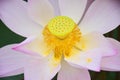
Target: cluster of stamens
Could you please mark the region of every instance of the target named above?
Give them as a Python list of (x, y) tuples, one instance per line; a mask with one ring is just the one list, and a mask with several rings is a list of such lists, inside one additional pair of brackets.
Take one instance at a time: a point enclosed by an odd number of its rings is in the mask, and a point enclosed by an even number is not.
[(63, 55), (66, 56), (70, 56), (72, 54), (71, 51), (75, 44), (80, 41), (81, 33), (79, 29), (72, 19), (68, 18), (70, 17), (62, 16), (58, 16), (54, 18), (53, 18), (44, 29), (43, 31), (44, 39), (45, 43), (47, 43), (47, 46), (51, 47), (54, 52), (54, 56), (55, 58), (59, 58)]

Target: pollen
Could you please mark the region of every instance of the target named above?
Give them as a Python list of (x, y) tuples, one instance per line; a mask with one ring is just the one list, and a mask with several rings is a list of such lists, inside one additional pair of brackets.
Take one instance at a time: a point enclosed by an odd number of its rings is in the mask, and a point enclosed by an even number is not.
[(49, 25), (46, 25), (43, 31), (44, 40), (47, 45), (47, 46), (51, 48), (54, 54), (54, 58), (57, 60), (58, 60), (63, 56), (69, 57), (70, 56), (74, 53), (72, 53), (72, 48), (77, 44), (75, 43), (79, 42), (81, 37), (81, 33), (79, 28), (71, 18), (64, 16), (58, 16), (54, 18), (50, 20), (51, 21), (47, 24)]
[(75, 27), (75, 22), (70, 18), (66, 16), (58, 16), (54, 18), (49, 21), (47, 26), (50, 32), (54, 35), (60, 38), (64, 38), (65, 37), (71, 32), (72, 32), (72, 31)]
[(91, 58), (87, 58), (87, 63), (91, 63), (92, 61), (92, 59)]

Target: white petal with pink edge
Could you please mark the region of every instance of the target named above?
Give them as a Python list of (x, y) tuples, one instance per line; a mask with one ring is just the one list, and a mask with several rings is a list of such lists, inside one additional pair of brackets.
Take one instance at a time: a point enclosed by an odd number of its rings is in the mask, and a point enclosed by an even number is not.
[(53, 50), (49, 47), (47, 45), (44, 41), (43, 36), (41, 35), (37, 36), (38, 37), (34, 36), (33, 36), (26, 39), (26, 40), (19, 44), (13, 47), (14, 50), (22, 52), (29, 55), (35, 56), (41, 58), (48, 56), (52, 51)]
[(79, 25), (81, 30), (83, 34), (85, 34), (89, 32), (96, 31), (101, 32), (103, 34), (108, 32), (116, 28), (120, 23), (120, 8), (118, 7), (120, 7), (119, 3), (120, 5), (120, 0), (95, 0), (88, 10), (80, 25)]
[(51, 80), (56, 74), (60, 69), (61, 65), (60, 67), (60, 63), (58, 60), (58, 62), (52, 58), (54, 57), (52, 56), (50, 56), (42, 59), (36, 58), (37, 59), (32, 59), (29, 63), (25, 68), (24, 75), (25, 73), (25, 80)]
[(99, 33), (95, 32), (94, 32), (92, 33), (91, 33), (81, 36), (81, 39), (79, 43), (75, 45), (75, 46), (72, 51), (70, 56), (65, 56), (65, 60), (69, 62), (70, 64), (81, 68), (81, 67), (96, 71), (100, 71), (100, 68), (101, 58), (107, 56), (111, 56), (116, 54), (116, 50), (114, 48), (104, 36)]
[(62, 63), (62, 68), (61, 68), (59, 73), (58, 74), (58, 80), (90, 80), (90, 76), (88, 70), (84, 69), (81, 69), (73, 67), (66, 62), (64, 60)]
[(31, 18), (37, 22), (37, 23), (42, 25), (43, 26), (47, 25), (48, 21), (52, 18), (54, 17), (54, 9), (52, 5), (50, 4), (49, 0), (28, 0), (28, 11)]
[(102, 60), (101, 67), (102, 70), (113, 71), (120, 71), (120, 42), (117, 41), (113, 39), (109, 38), (108, 39), (108, 40), (113, 46), (116, 50), (117, 54), (113, 56), (108, 57), (104, 57)]
[(18, 69), (13, 71), (0, 75), (0, 77), (4, 77), (13, 76), (21, 74), (25, 73), (24, 72), (24, 68), (20, 68)]
[(87, 2), (87, 0), (59, 0), (59, 4), (61, 13), (61, 15), (70, 17), (71, 18), (77, 23), (79, 22), (85, 10)]
[(29, 61), (30, 58), (31, 57), (26, 55), (13, 50), (12, 49), (13, 46), (16, 46), (14, 45), (9, 45), (7, 46), (6, 46), (2, 48), (0, 48), (0, 77), (11, 76), (11, 75), (15, 75), (23, 73), (23, 68), (26, 64), (28, 60)]
[(96, 48), (100, 50), (98, 51), (100, 51), (102, 56), (111, 56), (116, 54), (116, 51), (109, 41), (105, 38), (107, 37), (105, 37), (101, 34), (97, 32), (91, 32), (93, 33), (89, 33), (85, 35), (82, 35), (81, 38), (80, 42), (77, 44), (76, 43), (76, 47), (82, 50), (83, 51), (94, 49), (96, 49)]
[(1, 18), (0, 16), (1, 19), (10, 29), (18, 34), (23, 36), (26, 37), (33, 35), (35, 35), (39, 33), (41, 28), (41, 25), (39, 25), (32, 21), (29, 17), (27, 13), (27, 8), (26, 10), (27, 3), (21, 0), (3, 0), (1, 1), (0, 2), (0, 14)]
[[(75, 52), (78, 52), (69, 57), (65, 57), (65, 60), (69, 63), (75, 65), (78, 69), (78, 67), (82, 69), (84, 68), (88, 69), (95, 71), (100, 71), (100, 64), (102, 55), (100, 53), (98, 49), (90, 50), (82, 52), (80, 52), (76, 49), (72, 50)], [(83, 68), (81, 68), (82, 66)]]
[(57, 0), (49, 0), (54, 9), (54, 12), (55, 16), (59, 16), (60, 14), (59, 1)]
[(19, 44), (16, 45), (12, 47), (12, 49), (26, 54), (34, 56), (38, 56), (38, 53), (36, 53), (31, 50), (26, 48), (26, 45), (33, 41), (36, 37), (28, 37), (28, 38)]

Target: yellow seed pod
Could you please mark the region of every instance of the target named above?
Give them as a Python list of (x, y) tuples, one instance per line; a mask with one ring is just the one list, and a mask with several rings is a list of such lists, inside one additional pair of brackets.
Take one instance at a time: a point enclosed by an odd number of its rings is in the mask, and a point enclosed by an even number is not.
[(54, 18), (49, 21), (47, 27), (52, 34), (60, 38), (63, 38), (67, 36), (65, 35), (68, 35), (71, 31), (72, 33), (72, 31), (75, 27), (75, 22), (70, 18), (66, 16), (58, 16)]

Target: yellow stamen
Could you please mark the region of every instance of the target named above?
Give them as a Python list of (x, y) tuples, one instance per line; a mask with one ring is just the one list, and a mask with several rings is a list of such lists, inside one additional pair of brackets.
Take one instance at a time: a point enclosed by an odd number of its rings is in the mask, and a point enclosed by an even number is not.
[(72, 55), (71, 51), (73, 47), (74, 47), (76, 43), (80, 41), (81, 33), (78, 27), (73, 20), (67, 17), (63, 16), (57, 16), (59, 17), (55, 17), (55, 19), (53, 18), (44, 29), (43, 31), (44, 39), (45, 43), (47, 43), (47, 46), (51, 47), (52, 51), (53, 49), (55, 59), (60, 59), (62, 55), (66, 56), (68, 57)]

